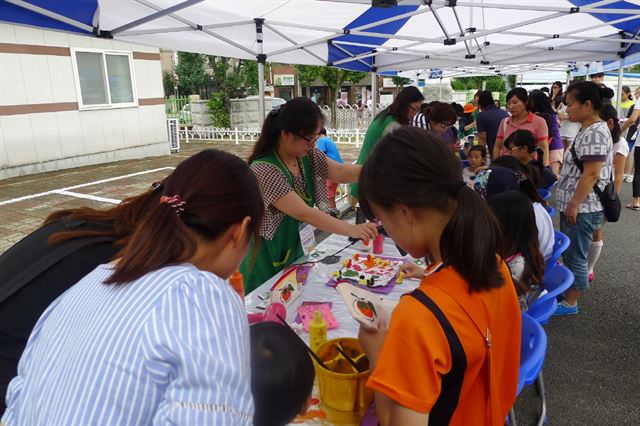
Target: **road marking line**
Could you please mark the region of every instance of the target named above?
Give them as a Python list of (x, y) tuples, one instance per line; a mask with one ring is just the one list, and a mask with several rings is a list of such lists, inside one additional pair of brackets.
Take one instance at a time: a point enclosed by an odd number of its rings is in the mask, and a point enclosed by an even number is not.
[(63, 190), (54, 191), (55, 194), (65, 195), (74, 197), (79, 198), (91, 200), (105, 203), (118, 204), (122, 201), (115, 199), (102, 197), (93, 195), (74, 192)]
[[(135, 173), (94, 181), (86, 183), (53, 190), (35, 194), (25, 196), (7, 200), (0, 201), (0, 206), (14, 203), (48, 195), (56, 194), (60, 194), (60, 191), (65, 191), (114, 181), (128, 178), (160, 171), (165, 170), (173, 170), (175, 167), (163, 167), (161, 168), (153, 169)], [(84, 196), (78, 198), (87, 198), (82, 194)], [(104, 201), (108, 203), (112, 201)]]

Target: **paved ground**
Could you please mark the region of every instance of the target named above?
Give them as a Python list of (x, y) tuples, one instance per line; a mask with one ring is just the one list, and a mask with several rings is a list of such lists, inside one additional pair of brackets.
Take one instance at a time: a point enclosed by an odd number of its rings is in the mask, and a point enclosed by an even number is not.
[[(606, 225), (605, 245), (597, 270), (597, 278), (591, 289), (581, 302), (579, 316), (567, 318), (554, 318), (546, 328), (549, 340), (548, 353), (544, 369), (548, 401), (549, 425), (640, 425), (640, 287), (640, 213), (624, 209), (620, 223)], [(174, 166), (188, 156), (202, 149), (214, 146), (246, 158), (252, 145), (220, 143), (215, 145), (199, 144), (187, 144), (180, 153), (162, 157), (140, 159), (34, 175), (0, 181), (0, 253), (37, 227), (48, 214), (58, 209), (81, 206), (110, 207), (109, 200), (118, 200), (145, 190), (152, 183), (167, 175)], [(526, 388), (517, 402), (516, 415), (520, 425), (535, 425), (537, 396), (533, 388)], [(351, 162), (357, 155), (357, 149), (340, 146), (344, 159)], [(630, 184), (625, 184), (621, 195), (624, 202), (630, 198)], [(137, 173), (141, 174), (101, 183), (94, 182)], [(80, 185), (63, 192), (59, 190)]]

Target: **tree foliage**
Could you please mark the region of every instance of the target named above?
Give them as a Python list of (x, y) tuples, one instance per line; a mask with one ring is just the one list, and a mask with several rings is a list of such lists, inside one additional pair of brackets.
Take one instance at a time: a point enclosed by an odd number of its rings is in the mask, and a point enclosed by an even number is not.
[(392, 76), (391, 79), (393, 83), (397, 88), (401, 88), (411, 83), (413, 81), (409, 78), (397, 76)]
[(176, 73), (179, 79), (179, 92), (186, 95), (199, 94), (207, 86), (208, 76), (206, 72), (206, 56), (201, 54), (184, 52), (178, 52), (178, 63), (176, 69)]
[(296, 72), (298, 80), (300, 85), (305, 91), (306, 97), (310, 98), (311, 96), (310, 89), (311, 85), (314, 81), (320, 77), (322, 67), (310, 65), (295, 65)]

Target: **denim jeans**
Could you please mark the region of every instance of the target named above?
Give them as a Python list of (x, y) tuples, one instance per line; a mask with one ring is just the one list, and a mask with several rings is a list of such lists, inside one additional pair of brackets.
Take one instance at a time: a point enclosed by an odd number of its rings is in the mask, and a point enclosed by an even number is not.
[(575, 224), (568, 224), (564, 215), (565, 214), (561, 214), (560, 221), (560, 230), (570, 238), (570, 244), (568, 248), (562, 256), (564, 265), (572, 271), (575, 278), (572, 288), (577, 290), (584, 291), (588, 289), (589, 285), (588, 278), (587, 255), (594, 233), (603, 226), (604, 218), (604, 211), (588, 213), (578, 213)]

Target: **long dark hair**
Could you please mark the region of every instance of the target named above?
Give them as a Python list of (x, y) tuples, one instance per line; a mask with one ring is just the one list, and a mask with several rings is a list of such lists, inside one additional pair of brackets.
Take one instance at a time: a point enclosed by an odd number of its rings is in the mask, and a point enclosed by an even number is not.
[(609, 104), (602, 106), (599, 112), (599, 117), (606, 122), (611, 119), (614, 123), (613, 127), (610, 132), (612, 137), (613, 143), (619, 143), (621, 135), (621, 131), (616, 108)]
[(566, 95), (570, 95), (581, 104), (585, 104), (589, 100), (593, 107), (594, 111), (598, 112), (606, 102), (614, 96), (613, 90), (605, 86), (601, 86), (591, 81), (578, 81), (570, 85), (566, 91)]
[[(162, 195), (169, 197), (178, 195), (184, 204), (182, 213), (166, 204), (156, 203), (149, 207), (148, 213), (136, 226), (127, 244), (118, 255), (121, 259), (116, 265), (113, 274), (105, 283), (123, 284), (138, 279), (147, 273), (172, 264), (177, 264), (189, 260), (195, 253), (197, 246), (196, 236), (206, 241), (211, 241), (223, 234), (232, 225), (240, 222), (247, 216), (251, 218), (249, 228), (255, 237), (263, 214), (264, 207), (256, 178), (245, 162), (236, 156), (222, 151), (210, 149), (201, 152), (181, 162), (169, 177), (164, 181)], [(224, 184), (232, 181), (233, 185)]]
[(546, 202), (537, 191), (541, 178), (539, 172), (534, 167), (522, 163), (513, 156), (502, 156), (493, 160), (491, 164), (492, 167), (502, 167), (507, 168), (516, 173), (519, 183), (518, 185), (519, 191), (529, 198), (531, 202), (536, 202), (545, 207), (548, 206)]
[(404, 125), (409, 124), (409, 120), (407, 117), (407, 111), (410, 106), (410, 104), (418, 101), (422, 102), (425, 98), (416, 86), (406, 86), (397, 94), (392, 104), (379, 113), (376, 118), (383, 118), (389, 115), (393, 116), (397, 122)]
[(71, 220), (85, 220), (89, 222), (105, 224), (104, 231), (78, 230), (73, 230), (57, 232), (49, 237), (48, 243), (54, 245), (71, 239), (101, 236), (113, 237), (116, 241), (115, 246), (122, 246), (126, 245), (131, 234), (138, 223), (150, 209), (159, 202), (160, 194), (159, 187), (136, 196), (127, 198), (115, 207), (103, 210), (86, 207), (56, 211), (48, 216), (42, 225), (45, 226), (66, 217)]
[(388, 210), (397, 203), (419, 208), (430, 208), (445, 212), (455, 209), (453, 215), (443, 231), (440, 242), (442, 260), (457, 270), (469, 284), (470, 291), (479, 291), (499, 287), (504, 283), (495, 257), (500, 247), (499, 226), (483, 199), (469, 187), (463, 184), (460, 163), (445, 143), (429, 132), (416, 127), (402, 127), (382, 138), (376, 146), (362, 168), (359, 181), (360, 189), (360, 203), (366, 215), (372, 219), (372, 203)]
[(549, 138), (555, 137), (554, 136), (557, 125), (558, 127), (557, 113), (554, 111), (548, 96), (539, 90), (534, 90), (529, 96), (530, 111), (543, 118), (547, 125)]
[(298, 97), (290, 100), (279, 107), (274, 108), (267, 116), (264, 121), (259, 138), (254, 146), (253, 151), (248, 160), (249, 164), (258, 158), (269, 152), (277, 146), (281, 132), (285, 131), (302, 136), (314, 135), (318, 128), (324, 121), (324, 117), (319, 107), (312, 101), (303, 97)]
[(289, 424), (302, 409), (311, 395), (315, 376), (313, 364), (302, 342), (298, 336), (284, 325), (272, 322), (264, 322), (255, 324), (250, 327), (251, 351), (251, 387), (255, 405), (254, 426), (278, 426)]
[(451, 125), (455, 124), (458, 117), (456, 113), (454, 108), (449, 104), (442, 102), (436, 102), (432, 107), (426, 117), (427, 122), (431, 121), (443, 123), (446, 122)]
[(489, 206), (500, 224), (502, 235), (502, 251), (506, 257), (521, 253), (525, 260), (524, 270), (517, 286), (524, 293), (530, 290), (531, 286), (538, 285), (542, 282), (545, 266), (543, 257), (541, 253), (534, 211), (531, 201), (522, 193), (515, 191), (508, 191), (494, 195), (487, 200)]

